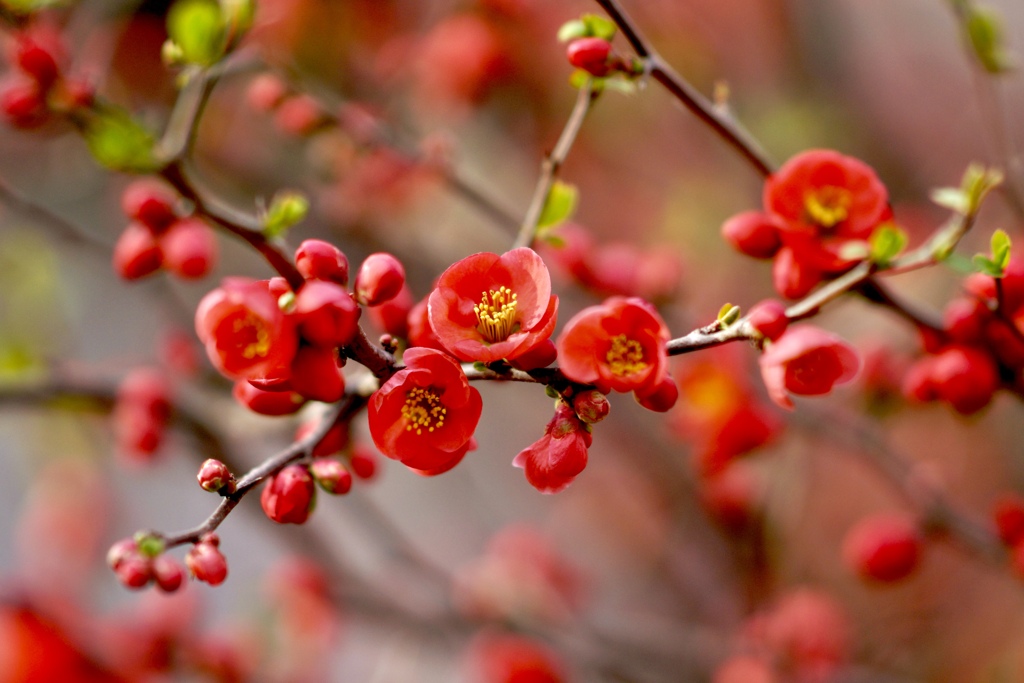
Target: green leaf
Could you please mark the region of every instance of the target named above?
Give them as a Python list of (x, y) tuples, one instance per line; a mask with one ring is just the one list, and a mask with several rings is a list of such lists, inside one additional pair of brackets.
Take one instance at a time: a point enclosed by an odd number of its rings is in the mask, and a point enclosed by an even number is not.
[(965, 172), (962, 182), (962, 189), (968, 200), (968, 212), (972, 214), (977, 212), (988, 193), (1003, 182), (1004, 177), (1001, 170), (994, 168), (987, 168), (979, 164), (970, 164)]
[(952, 253), (943, 261), (953, 271), (963, 276), (973, 274), (977, 271), (972, 260), (961, 254), (956, 253)]
[(588, 37), (588, 28), (584, 21), (579, 19), (574, 19), (563, 24), (558, 30), (557, 37), (560, 42), (567, 42), (579, 38)]
[(139, 553), (146, 557), (155, 558), (165, 551), (166, 545), (162, 539), (154, 535), (144, 532), (137, 532), (134, 537)]
[(994, 232), (991, 239), (991, 244), (992, 262), (998, 266), (1003, 271), (1008, 264), (1010, 259), (1011, 241), (1007, 233), (1000, 229)]
[(542, 235), (539, 238), (549, 245), (555, 248), (564, 248), (567, 243), (563, 237), (557, 234), (548, 232)]
[(907, 244), (908, 239), (906, 233), (897, 226), (887, 223), (875, 229), (869, 239), (869, 257), (871, 261), (880, 265), (886, 265), (901, 253)]
[(571, 217), (575, 210), (578, 200), (578, 189), (573, 185), (556, 180), (553, 184), (546, 199), (537, 224), (538, 230), (555, 226)]
[(581, 18), (587, 29), (587, 35), (604, 39), (610, 41), (614, 38), (617, 28), (614, 22), (602, 16), (591, 14), (584, 14)]
[(973, 257), (972, 262), (975, 271), (995, 278), (1001, 278), (1004, 273), (1004, 269), (1000, 266), (981, 254), (977, 254)]
[(1002, 22), (1001, 18), (991, 9), (982, 7), (972, 7), (965, 26), (972, 49), (984, 69), (992, 74), (999, 74), (1011, 70), (1013, 66), (1013, 61), (1004, 44)]
[(309, 201), (302, 193), (291, 191), (284, 191), (274, 197), (269, 208), (263, 218), (263, 234), (272, 239), (284, 234), (287, 230), (303, 220), (309, 212)]
[(109, 108), (97, 112), (86, 121), (84, 136), (91, 153), (98, 163), (114, 171), (141, 173), (153, 171), (160, 165), (154, 153), (156, 140), (154, 135), (131, 117), (126, 111), (115, 108)]
[(209, 66), (216, 62), (223, 56), (226, 46), (226, 24), (220, 5), (214, 0), (178, 0), (169, 11), (167, 22), (169, 40), (179, 47), (182, 62), (204, 66)]
[(969, 207), (969, 201), (965, 193), (959, 188), (938, 188), (931, 191), (930, 196), (933, 203), (959, 214), (966, 214)]
[(739, 318), (741, 314), (741, 308), (730, 303), (727, 303), (722, 306), (717, 315), (717, 319), (722, 325), (722, 327), (726, 327), (736, 322)]

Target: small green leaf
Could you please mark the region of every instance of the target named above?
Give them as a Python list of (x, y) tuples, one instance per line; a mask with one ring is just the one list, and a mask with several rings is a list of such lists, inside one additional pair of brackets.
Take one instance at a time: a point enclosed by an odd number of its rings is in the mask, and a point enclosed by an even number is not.
[(588, 37), (588, 28), (584, 21), (578, 19), (574, 19), (563, 24), (559, 29), (557, 37), (560, 42), (567, 42), (579, 38)]
[(968, 213), (972, 214), (977, 212), (988, 193), (1003, 182), (1004, 177), (1001, 170), (994, 168), (987, 168), (979, 164), (970, 164), (965, 172), (962, 182), (962, 189), (968, 201)]
[(289, 229), (304, 219), (308, 213), (309, 207), (309, 201), (302, 193), (291, 191), (287, 191), (277, 194), (273, 199), (269, 208), (263, 218), (263, 234), (271, 239), (281, 236)]
[(995, 278), (1001, 278), (1004, 273), (1004, 269), (980, 253), (973, 256), (972, 262), (975, 271)]
[(956, 253), (952, 253), (944, 262), (949, 268), (960, 275), (965, 276), (977, 272), (972, 260), (961, 254)]
[(156, 141), (155, 136), (136, 121), (123, 109), (109, 108), (97, 112), (86, 121), (84, 137), (91, 153), (98, 163), (112, 170), (126, 172), (149, 172), (160, 167), (154, 153)]
[(156, 536), (145, 532), (137, 532), (134, 537), (139, 553), (148, 558), (155, 558), (165, 551), (166, 546), (163, 540)]
[(587, 29), (587, 35), (604, 39), (610, 41), (614, 38), (617, 28), (614, 22), (604, 17), (592, 14), (584, 14), (581, 18)]
[(886, 265), (899, 255), (906, 246), (908, 239), (906, 233), (894, 224), (886, 223), (875, 229), (869, 239), (869, 257), (872, 262), (881, 265)]
[(169, 11), (167, 22), (169, 39), (180, 49), (182, 62), (204, 66), (209, 66), (216, 62), (223, 56), (226, 46), (226, 30), (225, 19), (220, 6), (215, 0), (178, 0)]
[(613, 77), (596, 79), (604, 89), (615, 91), (628, 95), (634, 95), (638, 91), (638, 87), (636, 81), (628, 78)]
[(717, 319), (722, 325), (722, 327), (726, 327), (736, 322), (739, 318), (741, 314), (741, 308), (730, 303), (727, 303), (722, 306), (717, 315)]
[(553, 184), (546, 199), (537, 224), (538, 230), (555, 226), (571, 217), (575, 210), (578, 200), (578, 189), (573, 185), (556, 180)]
[(956, 188), (947, 188), (935, 188), (930, 194), (931, 201), (937, 205), (962, 215), (967, 213), (969, 206), (969, 201), (963, 190)]
[(989, 72), (995, 74), (1003, 73), (1013, 68), (1013, 61), (1004, 44), (1002, 20), (992, 9), (983, 7), (972, 7), (965, 26), (970, 43), (976, 56), (984, 69)]
[(576, 69), (570, 74), (569, 81), (570, 85), (577, 90), (587, 87), (593, 87), (594, 77), (588, 72), (582, 69)]
[(1008, 264), (1010, 259), (1011, 241), (1007, 233), (1000, 229), (994, 232), (991, 239), (992, 262), (997, 265), (1000, 269), (1004, 270)]

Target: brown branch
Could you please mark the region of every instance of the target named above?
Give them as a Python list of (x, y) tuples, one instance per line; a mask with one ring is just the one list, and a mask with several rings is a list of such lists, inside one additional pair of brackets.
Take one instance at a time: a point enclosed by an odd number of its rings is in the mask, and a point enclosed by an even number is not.
[(665, 88), (681, 103), (732, 147), (764, 177), (770, 175), (776, 166), (756, 140), (730, 116), (717, 108), (669, 65), (645, 38), (617, 0), (595, 0), (616, 24), (638, 55), (645, 63), (645, 71)]

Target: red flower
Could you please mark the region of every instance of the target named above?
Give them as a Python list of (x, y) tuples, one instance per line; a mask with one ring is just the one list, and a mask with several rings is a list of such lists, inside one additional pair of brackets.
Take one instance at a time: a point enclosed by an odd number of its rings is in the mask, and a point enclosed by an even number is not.
[(911, 574), (920, 563), (924, 543), (915, 520), (910, 515), (898, 513), (880, 513), (859, 521), (847, 534), (843, 542), (843, 556), (845, 563), (862, 578), (882, 582), (892, 582), (900, 580)]
[(839, 337), (809, 325), (791, 327), (777, 342), (768, 344), (760, 360), (762, 376), (771, 399), (781, 406), (792, 410), (793, 404), (786, 392), (801, 395), (820, 395), (828, 393), (835, 384), (841, 384), (853, 379), (859, 369), (860, 361), (856, 351)]
[(763, 192), (764, 208), (772, 216), (783, 220), (777, 231), (784, 244), (794, 250), (801, 262), (825, 272), (837, 272), (847, 268), (853, 263), (839, 253), (848, 241), (866, 241), (879, 224), (890, 218), (887, 190), (873, 170), (861, 161), (830, 150), (809, 150), (792, 158), (767, 180)]
[(559, 403), (555, 415), (546, 427), (544, 435), (536, 442), (519, 453), (513, 461), (513, 465), (523, 469), (529, 483), (542, 493), (556, 493), (567, 487), (586, 466), (588, 455), (587, 450), (593, 440), (587, 425), (578, 418), (573, 410), (564, 404)]
[(265, 514), (273, 521), (280, 523), (302, 524), (307, 521), (315, 505), (315, 483), (308, 469), (300, 465), (289, 465), (276, 474), (269, 477), (261, 493), (260, 501)]
[(667, 374), (667, 353), (665, 345), (670, 336), (667, 327), (652, 305), (639, 298), (611, 297), (602, 304), (584, 309), (567, 323), (556, 343), (561, 370), (573, 381), (596, 386), (601, 393), (636, 391), (640, 395), (648, 394), (662, 384)]
[(482, 410), (482, 400), (478, 391), (470, 385), (459, 364), (444, 353), (426, 348), (410, 348), (403, 354), (403, 362), (407, 365), (389, 379), (371, 398), (368, 410), (370, 433), (377, 447), (384, 454), (414, 469), (430, 472), (437, 471), (457, 458), (461, 459), (468, 449)]
[(481, 253), (470, 256), (452, 265), (441, 276), (428, 301), (429, 322), (441, 343), (460, 360), (489, 362), (504, 359), (512, 360), (534, 349), (549, 338), (555, 326), (558, 300), (551, 292), (550, 276), (542, 259), (530, 248), (517, 248), (500, 256), (490, 253)]
[(287, 376), (289, 365), (297, 349), (297, 337), (292, 323), (279, 308), (277, 300), (269, 291), (267, 281), (255, 281), (245, 278), (225, 278), (221, 287), (210, 292), (200, 301), (195, 318), (196, 331), (213, 365), (226, 376), (232, 379), (260, 379)]

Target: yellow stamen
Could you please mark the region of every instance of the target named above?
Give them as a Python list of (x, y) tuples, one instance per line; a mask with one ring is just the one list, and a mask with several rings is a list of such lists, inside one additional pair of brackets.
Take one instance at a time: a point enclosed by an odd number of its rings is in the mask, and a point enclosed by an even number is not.
[(246, 359), (252, 359), (258, 356), (263, 357), (267, 355), (270, 349), (269, 334), (263, 322), (249, 313), (245, 318), (234, 320), (233, 325), (233, 333), (238, 334), (245, 331), (255, 339), (244, 346), (242, 356)]
[(852, 200), (851, 193), (844, 188), (832, 186), (824, 186), (806, 194), (804, 198), (804, 207), (807, 215), (813, 223), (827, 229), (832, 227), (848, 218), (850, 205)]
[(647, 368), (648, 364), (643, 360), (644, 356), (640, 343), (635, 340), (627, 338), (624, 333), (612, 338), (612, 344), (606, 355), (606, 360), (610, 367), (613, 374), (620, 377), (638, 373)]
[(406, 419), (406, 431), (415, 431), (417, 435), (422, 434), (425, 428), (428, 432), (432, 432), (443, 427), (446, 411), (438, 395), (432, 388), (415, 387), (406, 393), (405, 405), (401, 409), (402, 417)]
[(516, 331), (518, 325), (516, 318), (517, 295), (504, 285), (497, 290), (492, 290), (482, 293), (481, 302), (473, 307), (478, 321), (477, 329), (488, 342), (493, 343), (507, 339), (509, 335)]

